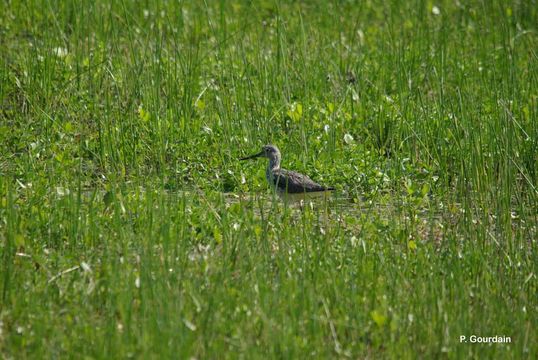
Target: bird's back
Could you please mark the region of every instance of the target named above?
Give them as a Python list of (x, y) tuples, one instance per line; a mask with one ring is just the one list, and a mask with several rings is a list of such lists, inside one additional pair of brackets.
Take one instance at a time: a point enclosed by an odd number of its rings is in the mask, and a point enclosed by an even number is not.
[(315, 182), (306, 175), (293, 171), (282, 169), (275, 169), (270, 180), (271, 184), (279, 191), (291, 194), (295, 193), (316, 192), (334, 190), (334, 188), (323, 186)]

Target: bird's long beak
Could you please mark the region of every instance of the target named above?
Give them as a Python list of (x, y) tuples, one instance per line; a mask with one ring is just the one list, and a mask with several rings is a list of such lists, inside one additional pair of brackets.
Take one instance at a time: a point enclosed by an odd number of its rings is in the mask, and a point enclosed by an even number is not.
[(259, 157), (263, 155), (263, 151), (262, 151), (258, 153), (253, 155), (238, 159), (241, 160), (246, 160), (255, 158)]

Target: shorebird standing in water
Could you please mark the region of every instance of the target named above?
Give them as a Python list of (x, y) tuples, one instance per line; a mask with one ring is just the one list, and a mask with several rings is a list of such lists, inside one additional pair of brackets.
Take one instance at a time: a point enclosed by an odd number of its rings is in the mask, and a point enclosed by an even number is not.
[(266, 171), (266, 178), (270, 186), (280, 194), (278, 195), (287, 194), (321, 193), (335, 189), (332, 187), (325, 187), (313, 181), (307, 176), (294, 171), (287, 170), (280, 168), (281, 154), (278, 148), (273, 145), (265, 145), (259, 153), (239, 159), (244, 160), (262, 157), (268, 158), (269, 162)]

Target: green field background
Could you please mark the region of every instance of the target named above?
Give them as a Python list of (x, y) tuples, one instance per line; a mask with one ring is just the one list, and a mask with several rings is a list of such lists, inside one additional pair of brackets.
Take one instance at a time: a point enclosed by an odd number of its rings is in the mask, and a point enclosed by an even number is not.
[[(180, 358), (184, 359), (259, 358), (464, 358), (535, 359), (538, 354), (538, 188), (538, 3), (534, 1), (102, 1), (2, 0), (0, 20), (0, 357), (8, 359), (43, 358)], [(332, 200), (297, 206), (274, 198), (265, 184), (265, 162), (237, 162), (269, 142), (279, 146), (285, 165), (337, 190)], [(511, 344), (460, 344), (460, 335), (511, 336)]]

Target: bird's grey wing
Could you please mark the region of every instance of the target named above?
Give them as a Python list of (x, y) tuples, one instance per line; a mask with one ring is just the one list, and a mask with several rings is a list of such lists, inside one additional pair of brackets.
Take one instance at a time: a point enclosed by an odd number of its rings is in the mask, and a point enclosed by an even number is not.
[(296, 172), (280, 169), (274, 173), (273, 181), (277, 189), (289, 193), (299, 193), (310, 192), (323, 191), (328, 189), (316, 183), (307, 176)]

